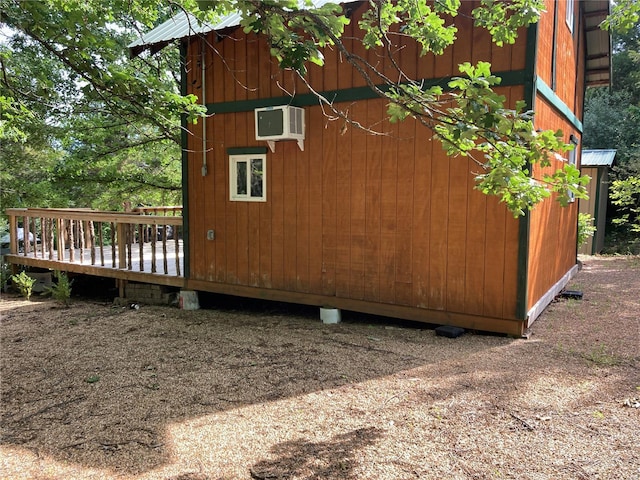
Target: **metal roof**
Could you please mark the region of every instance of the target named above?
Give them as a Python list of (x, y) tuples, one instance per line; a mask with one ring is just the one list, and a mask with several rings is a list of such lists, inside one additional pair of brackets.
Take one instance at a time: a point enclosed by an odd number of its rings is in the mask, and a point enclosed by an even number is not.
[(151, 30), (133, 42), (128, 45), (129, 50), (132, 57), (139, 55), (143, 51), (150, 48), (154, 54), (172, 41), (193, 35), (206, 33), (214, 29), (212, 25), (203, 24), (194, 16), (181, 10), (181, 11), (165, 22)]
[(584, 0), (582, 4), (585, 29), (586, 45), (586, 53), (585, 64), (586, 76), (585, 80), (587, 86), (610, 85), (612, 80), (612, 47), (611, 38), (609, 32), (599, 28), (602, 21), (606, 19), (610, 12), (610, 0)]
[[(143, 51), (149, 49), (154, 53), (160, 50), (172, 41), (198, 34), (204, 34), (210, 32), (238, 26), (242, 18), (241, 14), (237, 12), (227, 15), (214, 25), (202, 23), (193, 15), (180, 10), (175, 16), (151, 30), (138, 39), (128, 45), (132, 58), (138, 55)], [(351, 3), (362, 0), (312, 0), (312, 4), (313, 8), (318, 8), (328, 3)], [(302, 0), (299, 1), (300, 8), (305, 7), (305, 2)]]
[(611, 167), (612, 165), (617, 151), (613, 149), (607, 149), (597, 150), (582, 150), (581, 165), (584, 166), (606, 166)]

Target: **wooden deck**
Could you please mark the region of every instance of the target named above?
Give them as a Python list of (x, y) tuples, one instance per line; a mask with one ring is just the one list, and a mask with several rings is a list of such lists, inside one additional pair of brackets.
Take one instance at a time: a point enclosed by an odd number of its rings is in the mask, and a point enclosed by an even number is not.
[(20, 265), (113, 278), (125, 281), (136, 281), (161, 285), (183, 287), (185, 282), (184, 273), (184, 252), (182, 239), (182, 217), (175, 215), (181, 213), (177, 207), (163, 207), (123, 213), (76, 209), (8, 209), (11, 241), (9, 251), (5, 256), (6, 261), (14, 265)]

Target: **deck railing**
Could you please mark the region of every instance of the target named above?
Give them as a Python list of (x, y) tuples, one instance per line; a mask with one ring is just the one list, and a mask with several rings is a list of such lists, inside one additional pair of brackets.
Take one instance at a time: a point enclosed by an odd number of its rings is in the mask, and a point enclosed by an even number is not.
[(10, 254), (32, 258), (153, 273), (160, 273), (181, 276), (181, 250), (182, 226), (181, 207), (143, 207), (130, 212), (115, 212), (84, 209), (66, 209), (14, 208), (5, 210), (9, 218), (10, 240)]

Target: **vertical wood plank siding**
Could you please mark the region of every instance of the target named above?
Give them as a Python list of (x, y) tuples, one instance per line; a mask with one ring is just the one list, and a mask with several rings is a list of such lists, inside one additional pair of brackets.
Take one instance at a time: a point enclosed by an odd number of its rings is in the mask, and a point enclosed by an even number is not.
[[(576, 263), (576, 245), (578, 201), (563, 209), (553, 197), (553, 201), (546, 201), (536, 207), (531, 213), (528, 276), (528, 310)], [(584, 34), (579, 14), (579, 2), (575, 2), (575, 25), (572, 33), (565, 22), (567, 2), (560, 2), (556, 10), (553, 0), (546, 0), (547, 14), (539, 21), (537, 75), (548, 85), (552, 84), (552, 65), (554, 61), (557, 74), (555, 94), (578, 118), (582, 118), (582, 111), (584, 92), (584, 80), (582, 75), (577, 74), (584, 66), (584, 43), (579, 40)], [(559, 130), (564, 131), (564, 141), (569, 143), (571, 134), (579, 138), (581, 134), (557, 109), (541, 96), (537, 96), (535, 107), (536, 111), (535, 122), (536, 128)], [(552, 14), (555, 10), (558, 15), (555, 34), (556, 48), (552, 46), (554, 18)], [(561, 166), (561, 162), (554, 161), (552, 167), (546, 171), (550, 173)], [(534, 177), (541, 178), (542, 170), (534, 171)], [(579, 164), (580, 143), (577, 147), (577, 164)], [(552, 57), (555, 51), (556, 59)]]
[[(320, 106), (305, 107), (307, 133), (303, 152), (294, 141), (276, 142), (276, 153), (267, 152), (267, 202), (229, 202), (228, 147), (265, 146), (254, 138), (254, 112), (220, 113), (207, 118), (207, 174), (202, 176), (202, 121), (190, 127), (187, 145), (190, 219), (191, 278), (196, 281), (290, 292), (335, 298), (425, 309), (424, 321), (429, 321), (428, 310), (515, 320), (518, 224), (502, 205), (473, 189), (477, 164), (466, 158), (448, 158), (429, 130), (410, 119), (396, 126), (386, 121), (386, 103), (381, 98), (337, 105), (348, 110), (353, 119), (386, 135), (372, 135), (324, 114)], [(264, 39), (235, 30), (206, 36), (207, 101), (219, 103), (308, 93), (289, 71), (281, 72), (271, 57)], [(428, 79), (458, 75), (457, 64), (467, 61), (489, 60), (502, 71), (524, 69), (524, 40), (512, 47), (495, 48), (486, 33), (469, 30), (471, 21), (461, 14), (460, 42), (437, 58), (428, 55), (416, 61), (417, 46), (405, 40), (400, 60), (407, 73)], [(326, 68), (309, 66), (309, 79), (317, 90), (324, 91), (364, 86), (364, 81), (333, 50), (326, 53)], [(189, 44), (187, 76), (188, 90), (202, 98), (200, 40), (194, 39)], [(524, 96), (523, 86), (498, 88), (512, 105)], [(377, 52), (364, 50), (357, 40), (350, 40), (358, 53), (376, 64)], [(344, 37), (355, 37), (360, 11), (353, 15)], [(207, 240), (207, 230), (215, 230), (215, 240)]]
[[(552, 198), (536, 206), (531, 213), (531, 229), (529, 249), (531, 259), (528, 270), (529, 282), (528, 287), (529, 309), (576, 263), (577, 249), (577, 221), (578, 205), (577, 201), (566, 207), (561, 207), (552, 194)], [(560, 130), (564, 131), (564, 141), (568, 143), (570, 134), (579, 135), (568, 121), (562, 118), (550, 104), (544, 98), (538, 98), (536, 102), (536, 126), (547, 129)], [(562, 166), (562, 162), (554, 160), (550, 168), (534, 170), (534, 178), (541, 178), (543, 173), (551, 173)]]

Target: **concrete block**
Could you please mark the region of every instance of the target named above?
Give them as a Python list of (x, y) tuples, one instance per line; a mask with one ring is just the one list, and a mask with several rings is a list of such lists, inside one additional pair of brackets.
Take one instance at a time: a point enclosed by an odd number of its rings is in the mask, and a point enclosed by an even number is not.
[(45, 292), (48, 287), (51, 287), (52, 283), (52, 276), (51, 272), (39, 273), (28, 272), (27, 275), (31, 278), (36, 280), (32, 288), (32, 293), (40, 293)]
[(341, 319), (341, 313), (339, 309), (334, 308), (320, 307), (320, 318), (324, 324), (335, 324), (340, 323)]
[(196, 291), (186, 290), (181, 290), (179, 294), (179, 308), (185, 310), (196, 310), (200, 308), (199, 302), (198, 295)]

